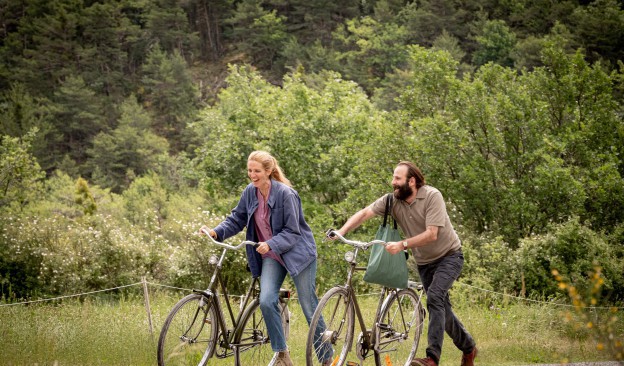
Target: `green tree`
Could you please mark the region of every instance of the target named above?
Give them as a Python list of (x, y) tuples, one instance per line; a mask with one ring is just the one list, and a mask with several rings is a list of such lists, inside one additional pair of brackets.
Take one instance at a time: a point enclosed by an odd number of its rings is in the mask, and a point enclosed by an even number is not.
[(244, 0), (237, 5), (237, 11), (229, 18), (224, 22), (231, 27), (228, 33), (228, 37), (236, 42), (236, 46), (246, 57), (249, 63), (256, 65), (264, 69), (273, 69), (278, 60), (279, 52), (283, 47), (287, 39), (287, 31), (285, 23), (286, 18), (278, 14), (276, 10), (271, 11), (263, 9), (257, 0)]
[(139, 25), (131, 23), (130, 19), (124, 15), (122, 4), (106, 2), (107, 3), (96, 3), (85, 9), (80, 19), (80, 26), (82, 30), (80, 35), (81, 45), (77, 56), (83, 60), (89, 60), (81, 67), (80, 74), (93, 88), (97, 94), (109, 98), (114, 104), (132, 88), (131, 82), (136, 82), (137, 68), (132, 62), (136, 62), (133, 58), (136, 49), (144, 51), (141, 39), (143, 35)]
[(624, 11), (620, 2), (613, 0), (598, 0), (592, 2), (588, 5), (575, 8), (571, 16), (571, 29), (580, 45), (586, 49), (589, 59), (594, 60), (605, 59), (615, 63), (624, 57)]
[(410, 118), (431, 117), (438, 113), (443, 112), (447, 107), (449, 96), (457, 86), (458, 82), (456, 73), (459, 63), (448, 51), (428, 51), (419, 46), (410, 46), (409, 51), (409, 65), (404, 72), (398, 72), (404, 74), (406, 85), (400, 88), (400, 95), (397, 100), (403, 111)]
[(97, 208), (94, 198), (90, 191), (88, 186), (88, 182), (83, 178), (79, 178), (76, 182), (76, 189), (75, 202), (83, 208), (83, 213), (86, 215), (93, 215)]
[(18, 31), (10, 37), (9, 45), (10, 61), (13, 67), (9, 70), (8, 80), (12, 82), (20, 82), (26, 85), (29, 92), (34, 95), (51, 97), (55, 89), (68, 77), (78, 75), (82, 61), (78, 55), (81, 48), (80, 31), (80, 21), (83, 14), (84, 6), (82, 0), (53, 0), (46, 2), (34, 2), (23, 8), (23, 15), (19, 21)]
[(548, 34), (553, 26), (557, 23), (568, 25), (570, 24), (570, 18), (576, 8), (580, 6), (578, 1), (565, 0), (554, 2), (547, 0), (529, 0), (531, 1), (498, 3), (510, 6), (508, 19), (505, 19), (508, 24), (513, 24), (514, 30), (520, 39), (528, 38), (532, 36), (537, 38), (541, 35)]
[(197, 30), (199, 36), (202, 59), (213, 61), (218, 61), (223, 55), (225, 51), (225, 43), (223, 37), (223, 29), (224, 20), (228, 18), (230, 12), (234, 10), (230, 8), (230, 0), (195, 0), (191, 2), (191, 6), (189, 12), (189, 25)]
[(31, 145), (31, 141), (37, 133), (36, 127), (22, 138), (14, 137), (3, 134), (0, 145), (0, 211), (5, 211), (9, 209), (21, 209), (32, 200), (36, 199), (42, 188), (41, 182), (45, 175), (34, 157), (30, 153)]
[(623, 185), (624, 163), (619, 156), (624, 148), (624, 139), (621, 133), (622, 117), (617, 113), (622, 107), (620, 102), (614, 98), (614, 81), (621, 77), (621, 72), (607, 73), (599, 64), (591, 65), (586, 62), (583, 53), (579, 52), (571, 56), (567, 55), (559, 48), (551, 45), (544, 50), (544, 67), (535, 71), (531, 86), (536, 98), (544, 101), (548, 115), (549, 153), (557, 156), (572, 169), (572, 174), (582, 183), (587, 199), (585, 203), (586, 212), (581, 215), (582, 220), (590, 220), (595, 226), (609, 231), (616, 225), (624, 220), (623, 212), (624, 204)]
[(149, 54), (145, 63), (142, 68), (142, 77), (141, 84), (143, 88), (142, 92), (139, 96), (145, 107), (155, 117), (153, 126), (157, 134), (168, 139), (174, 152), (183, 151), (186, 145), (184, 133), (187, 125), (194, 117), (198, 109), (199, 97), (198, 89), (193, 80), (186, 62), (179, 52), (175, 52), (169, 55), (156, 46)]
[(337, 56), (338, 63), (343, 65), (341, 69), (345, 77), (356, 81), (367, 90), (371, 90), (383, 79), (396, 68), (404, 67), (407, 60), (407, 50), (405, 46), (408, 35), (407, 29), (394, 23), (380, 23), (370, 17), (359, 19), (347, 20), (345, 29), (338, 30), (334, 34), (337, 43), (341, 43), (340, 49), (345, 50)]
[(154, 134), (150, 129), (152, 121), (149, 115), (137, 102), (135, 97), (131, 96), (120, 106), (121, 116), (117, 127), (112, 132), (102, 132), (93, 139), (93, 147), (88, 150), (89, 158), (94, 182), (115, 192), (119, 192), (128, 186), (134, 177), (144, 175), (149, 171), (158, 169), (161, 156), (167, 156), (168, 146), (167, 140)]
[[(409, 2), (402, 8), (397, 17), (396, 22), (406, 28), (410, 37), (408, 41), (409, 44), (417, 44), (425, 47), (429, 47), (433, 44), (434, 40), (446, 30), (449, 34), (457, 36), (468, 32), (458, 29), (453, 29), (452, 26), (461, 27), (461, 24), (468, 23), (467, 18), (460, 21), (455, 20), (458, 15), (453, 3), (445, 1), (433, 1), (425, 0), (416, 2)], [(469, 8), (464, 11), (470, 12)]]
[(444, 30), (441, 35), (436, 38), (433, 42), (432, 48), (439, 50), (444, 50), (450, 53), (451, 55), (456, 61), (461, 62), (466, 54), (461, 48), (459, 40), (453, 36), (445, 30)]
[(427, 176), (440, 187), (461, 213), (462, 222), (476, 232), (495, 231), (514, 247), (520, 238), (545, 231), (549, 223), (560, 223), (575, 215), (591, 220), (596, 227), (607, 229), (621, 222), (622, 182), (618, 153), (621, 146), (621, 136), (615, 132), (622, 121), (614, 111), (620, 110), (612, 94), (612, 79), (599, 66), (591, 67), (583, 60), (582, 55), (568, 56), (559, 48), (547, 48), (543, 55), (546, 66), (520, 76), (510, 69), (493, 64), (484, 65), (471, 79), (458, 80), (454, 78), (454, 63), (428, 62), (421, 61), (441, 57), (444, 53), (414, 48), (411, 60), (413, 73), (410, 81), (415, 87), (407, 87), (400, 98), (403, 122), (413, 126), (413, 133), (406, 135), (414, 140), (414, 149)]
[(356, 152), (365, 141), (369, 141), (373, 126), (371, 122), (379, 117), (363, 92), (354, 83), (341, 80), (336, 73), (327, 73), (316, 78), (298, 73), (285, 77), (283, 89), (273, 86), (247, 67), (233, 68), (227, 80), (228, 87), (219, 94), (219, 104), (202, 112), (202, 119), (195, 124), (198, 136), (203, 136), (205, 142), (197, 153), (197, 169), (205, 173), (202, 184), (213, 194), (224, 192), (237, 192), (245, 185), (244, 170), (248, 154), (255, 149), (265, 149), (273, 152), (281, 162), (286, 174), (300, 192), (312, 201), (327, 204), (334, 204), (342, 201), (355, 181), (351, 173), (354, 165), (358, 165)]
[[(87, 85), (82, 77), (71, 77), (67, 78), (56, 91), (54, 97), (53, 122), (55, 136), (50, 140), (51, 152), (58, 162), (65, 153), (81, 167), (87, 161), (87, 150), (91, 143), (91, 139), (101, 131), (109, 129), (107, 121), (103, 116), (103, 107), (96, 93)], [(86, 176), (90, 172), (83, 171)]]
[(510, 54), (516, 43), (516, 37), (513, 31), (507, 25), (503, 20), (489, 20), (486, 21), (480, 34), (476, 36), (476, 40), (479, 46), (473, 55), (473, 61), (477, 66), (482, 65), (488, 62), (494, 62), (504, 66), (512, 66), (513, 64)]
[(32, 153), (37, 159), (43, 170), (49, 169), (52, 164), (51, 158), (47, 146), (47, 142), (52, 132), (51, 115), (49, 106), (50, 102), (46, 98), (33, 97), (26, 90), (24, 84), (15, 84), (11, 86), (12, 87), (0, 96), (0, 135), (7, 135), (15, 137), (23, 137), (29, 133), (33, 128), (37, 128), (38, 133), (31, 136), (31, 141)]
[(198, 40), (198, 36), (196, 32), (192, 32), (188, 20), (187, 14), (182, 6), (184, 2), (180, 0), (155, 0), (147, 3), (145, 18), (146, 23), (145, 27), (152, 42), (160, 45), (165, 52), (170, 53), (177, 53), (191, 59), (193, 54), (192, 50), (197, 48)]
[(326, 47), (330, 45), (333, 38), (332, 33), (348, 19), (353, 19), (363, 15), (360, 9), (366, 7), (366, 3), (356, 0), (319, 0), (315, 1), (299, 0), (290, 0), (286, 2), (282, 0), (268, 0), (281, 14), (287, 17), (286, 26), (289, 34), (294, 34), (302, 44), (308, 45), (320, 41), (321, 44)]
[(391, 22), (403, 8), (405, 5), (403, 0), (377, 0), (374, 5), (374, 17), (377, 21), (382, 22)]

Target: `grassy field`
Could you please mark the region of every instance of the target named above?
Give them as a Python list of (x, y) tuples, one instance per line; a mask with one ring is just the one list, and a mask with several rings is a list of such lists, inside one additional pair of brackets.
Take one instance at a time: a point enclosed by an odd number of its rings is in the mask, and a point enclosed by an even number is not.
[[(138, 291), (129, 291), (115, 299), (104, 299), (97, 297), (22, 305), (0, 307), (0, 365), (156, 365), (156, 342), (160, 328), (169, 310), (184, 293), (153, 291), (150, 296), (152, 318), (155, 330), (154, 335), (149, 332), (148, 320), (142, 297)], [(515, 303), (494, 306), (476, 305), (454, 298), (456, 312), (477, 341), (479, 349), (478, 365), (518, 365), (605, 360), (610, 358), (608, 354), (596, 350), (596, 345), (587, 330), (575, 330), (573, 326), (564, 322), (561, 308), (547, 304), (526, 305)], [(305, 365), (304, 349), (307, 332), (307, 325), (296, 300), (291, 300), (291, 337), (289, 342), (295, 365)], [(459, 365), (460, 353), (447, 337), (444, 346), (441, 365)], [(359, 297), (362, 307), (374, 312), (377, 302), (376, 296)], [(208, 365), (233, 365), (233, 359), (221, 360), (212, 359)], [(423, 356), (426, 345), (425, 336), (417, 353)], [(375, 361), (367, 360), (366, 365), (373, 365)], [(621, 327), (618, 333), (621, 340), (622, 332)], [(353, 361), (358, 361), (354, 354)]]

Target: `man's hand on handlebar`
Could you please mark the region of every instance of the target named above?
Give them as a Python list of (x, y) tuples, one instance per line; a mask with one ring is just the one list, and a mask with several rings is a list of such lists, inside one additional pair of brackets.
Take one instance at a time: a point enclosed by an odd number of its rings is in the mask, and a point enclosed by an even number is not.
[(385, 246), (386, 251), (390, 253), (391, 254), (395, 254), (400, 252), (404, 250), (403, 243), (401, 242), (387, 242)]
[(331, 240), (335, 240), (338, 239), (338, 236), (334, 234), (336, 233), (340, 235), (343, 236), (345, 235), (338, 230), (333, 229), (329, 229), (326, 233), (326, 238)]

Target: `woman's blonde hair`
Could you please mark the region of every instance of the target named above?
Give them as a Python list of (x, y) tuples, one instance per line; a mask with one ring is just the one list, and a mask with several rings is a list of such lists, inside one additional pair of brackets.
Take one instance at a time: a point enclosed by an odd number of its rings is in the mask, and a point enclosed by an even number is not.
[(289, 186), (292, 186), (290, 181), (286, 178), (277, 161), (271, 154), (265, 151), (254, 151), (248, 156), (248, 161), (254, 161), (260, 163), (264, 169), (271, 172), (270, 176), (274, 179)]

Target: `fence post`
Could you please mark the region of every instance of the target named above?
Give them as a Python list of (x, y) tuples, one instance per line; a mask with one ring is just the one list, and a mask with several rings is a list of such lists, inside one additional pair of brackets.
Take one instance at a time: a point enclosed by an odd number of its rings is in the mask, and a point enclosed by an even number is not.
[(147, 283), (146, 278), (147, 277), (143, 276), (141, 281), (143, 286), (144, 297), (144, 301), (148, 319), (149, 329), (150, 333), (153, 338), (153, 329), (151, 313)]

